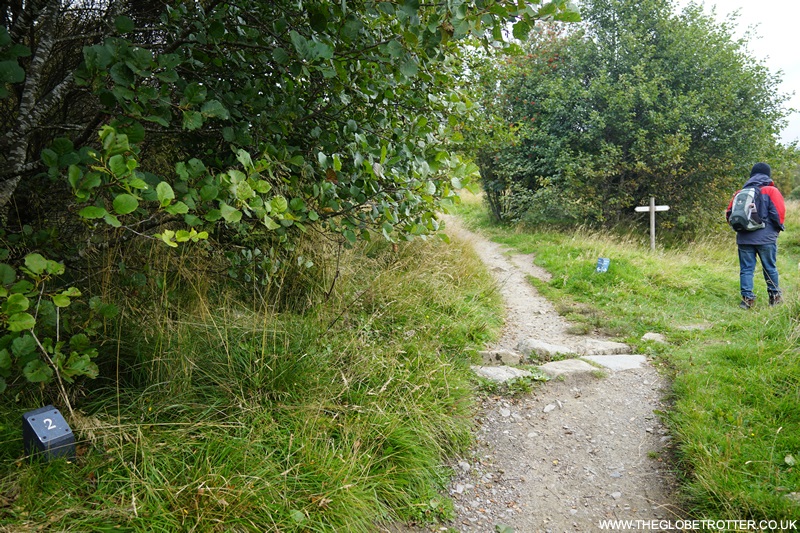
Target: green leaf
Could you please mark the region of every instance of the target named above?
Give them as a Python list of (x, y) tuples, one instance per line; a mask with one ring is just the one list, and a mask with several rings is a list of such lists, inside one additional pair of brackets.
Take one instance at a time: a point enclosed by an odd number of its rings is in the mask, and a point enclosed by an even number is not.
[(41, 157), (42, 161), (46, 166), (51, 167), (57, 167), (59, 161), (58, 154), (54, 151), (50, 149), (44, 149), (41, 153)]
[[(314, 59), (319, 59), (328, 60), (333, 58), (334, 53), (334, 49), (330, 45), (321, 42), (311, 41), (309, 45), (312, 50), (312, 54)], [(331, 75), (325, 77), (332, 77), (336, 75), (335, 71), (331, 71)]]
[(31, 53), (31, 49), (23, 44), (14, 44), (8, 49), (7, 54), (11, 56), (18, 57), (30, 57)]
[(21, 358), (33, 353), (37, 350), (37, 345), (35, 340), (31, 334), (25, 334), (15, 338), (11, 345), (11, 351), (16, 357)]
[(578, 11), (568, 11), (566, 12), (562, 12), (558, 14), (554, 17), (554, 20), (562, 22), (567, 22), (574, 23), (582, 21), (582, 17)]
[(161, 207), (165, 207), (170, 204), (175, 197), (175, 193), (171, 186), (168, 182), (162, 181), (156, 187), (157, 198), (158, 198)]
[(207, 201), (216, 199), (219, 194), (219, 190), (216, 186), (212, 185), (204, 185), (200, 190), (200, 196), (202, 200)]
[(204, 219), (209, 222), (215, 222), (219, 220), (222, 218), (221, 211), (218, 209), (211, 209), (204, 215)]
[(400, 66), (400, 70), (403, 75), (408, 78), (414, 78), (418, 73), (419, 67), (413, 59), (409, 59)]
[(392, 56), (396, 58), (404, 55), (406, 51), (404, 47), (397, 38), (389, 42), (386, 48), (390, 56)]
[(243, 149), (239, 149), (236, 156), (238, 161), (247, 169), (252, 169), (253, 167), (252, 157), (251, 157), (250, 153)]
[(101, 128), (100, 137), (103, 144), (103, 148), (108, 158), (117, 154), (121, 154), (130, 151), (130, 144), (127, 135), (122, 133), (118, 133), (113, 127), (106, 125)]
[(0, 377), (0, 393), (4, 393), (7, 388), (7, 384), (5, 378), (4, 379), (1, 375)]
[(62, 294), (72, 297), (78, 297), (82, 295), (81, 291), (76, 287), (70, 287), (63, 291), (62, 290)]
[(109, 168), (114, 175), (118, 177), (125, 175), (129, 172), (126, 159), (122, 154), (118, 154), (113, 156), (109, 159), (108, 164)]
[(226, 203), (222, 202), (220, 204), (220, 209), (222, 217), (229, 223), (237, 223), (241, 220), (242, 216), (242, 212)]
[(9, 265), (4, 263), (0, 263), (0, 285), (9, 285), (13, 283), (16, 279), (16, 272), (14, 268)]
[(547, 2), (539, 9), (536, 16), (542, 18), (549, 16), (555, 15), (557, 12), (557, 6), (555, 2)]
[(275, 61), (280, 65), (285, 65), (289, 63), (290, 57), (286, 51), (282, 48), (278, 47), (273, 50), (272, 56)]
[(194, 111), (183, 111), (183, 128), (187, 130), (192, 131), (200, 128), (203, 124), (203, 116), (200, 112)]
[(23, 372), (24, 377), (30, 382), (36, 383), (39, 382), (47, 382), (53, 377), (53, 370), (45, 363), (41, 360), (37, 358), (25, 365)]
[(178, 201), (164, 208), (166, 212), (172, 214), (185, 214), (189, 212), (189, 208), (183, 201)]
[(121, 227), (122, 225), (118, 218), (114, 215), (110, 213), (106, 213), (103, 218), (106, 223), (111, 226), (117, 228)]
[(126, 16), (122, 15), (117, 17), (114, 22), (116, 27), (117, 31), (123, 34), (131, 32), (135, 29), (135, 25), (133, 20)]
[(157, 78), (162, 81), (166, 83), (175, 83), (180, 79), (177, 71), (173, 70), (164, 70), (156, 73)]
[(314, 53), (308, 42), (305, 37), (304, 37), (297, 32), (293, 30), (290, 33), (290, 39), (295, 49), (298, 53), (304, 59), (311, 60), (315, 59)]
[(288, 207), (288, 203), (286, 199), (282, 196), (277, 196), (272, 198), (270, 202), (271, 207), (274, 212), (278, 213), (282, 213), (286, 211)]
[(184, 222), (189, 226), (197, 226), (202, 224), (204, 222), (199, 217), (193, 214), (186, 214), (184, 218)]
[(350, 243), (355, 244), (356, 240), (356, 235), (353, 231), (348, 229), (343, 232), (344, 237), (350, 242)]
[[(236, 190), (236, 198), (244, 204), (247, 204), (249, 200), (253, 199), (257, 195), (247, 182), (242, 182), (237, 185)], [(250, 207), (254, 207), (251, 204)], [(260, 201), (260, 198), (257, 200)]]
[(4, 349), (0, 350), (0, 371), (7, 370), (11, 368), (12, 364), (12, 360), (11, 355), (8, 349), (4, 348)]
[(11, 294), (7, 299), (3, 309), (4, 312), (9, 315), (25, 311), (30, 307), (30, 303), (27, 297), (22, 294)]
[(136, 75), (125, 63), (115, 63), (109, 71), (111, 79), (121, 88), (131, 88), (134, 84), (136, 80)]
[(100, 207), (94, 206), (87, 206), (79, 211), (79, 216), (86, 219), (94, 219), (103, 218), (107, 213), (106, 209)]
[(224, 106), (222, 103), (216, 100), (212, 100), (203, 104), (201, 111), (203, 116), (213, 118), (226, 119), (230, 118), (230, 114), (228, 110)]
[(28, 313), (15, 313), (17, 314), (10, 315), (8, 319), (8, 330), (12, 332), (18, 332), (32, 329), (35, 327), (36, 321), (34, 317)]
[(63, 294), (57, 294), (52, 296), (52, 301), (56, 307), (63, 308), (68, 307), (71, 303), (71, 299), (67, 296)]
[(154, 115), (150, 115), (142, 118), (142, 119), (148, 122), (152, 122), (160, 125), (164, 127), (169, 127), (169, 121), (162, 116)]
[(512, 33), (515, 38), (521, 40), (525, 40), (528, 38), (531, 28), (529, 24), (524, 20), (520, 20), (513, 25)]
[(32, 292), (36, 288), (29, 280), (21, 279), (12, 285), (10, 292), (18, 294), (24, 294)]
[(153, 235), (157, 238), (159, 238), (170, 247), (176, 247), (179, 245), (173, 240), (174, 238), (175, 232), (171, 230), (166, 230), (162, 233)]
[(76, 165), (70, 165), (68, 168), (68, 180), (73, 189), (77, 189), (83, 176), (82, 170)]
[(16, 60), (8, 60), (6, 61), (0, 61), (0, 83), (20, 83), (24, 81), (25, 77), (25, 72), (19, 65)]
[(64, 378), (70, 378), (78, 376), (86, 376), (93, 379), (98, 376), (99, 370), (96, 364), (91, 359), (90, 355), (87, 353), (80, 354), (80, 353), (72, 351), (67, 361), (62, 367)]
[(280, 224), (276, 223), (271, 217), (267, 216), (265, 216), (263, 220), (264, 225), (270, 230), (274, 231), (275, 230), (281, 228)]
[(253, 190), (260, 194), (265, 194), (269, 192), (272, 188), (269, 182), (262, 180), (255, 180), (251, 186)]
[(143, 179), (139, 178), (133, 178), (128, 181), (128, 185), (132, 188), (139, 190), (147, 190), (149, 187), (147, 183)]
[(113, 199), (113, 207), (115, 212), (120, 215), (125, 215), (131, 213), (137, 209), (139, 205), (137, 198), (130, 194), (121, 194)]
[(401, 8), (407, 15), (412, 16), (416, 15), (420, 7), (420, 0), (402, 0), (401, 4)]
[(44, 273), (48, 268), (48, 261), (41, 255), (37, 253), (33, 253), (27, 255), (24, 260), (25, 265), (28, 270), (37, 275)]
[(199, 104), (205, 101), (207, 94), (207, 89), (203, 86), (196, 82), (188, 85), (184, 91), (184, 97), (188, 103), (193, 104)]
[(363, 23), (355, 17), (351, 17), (345, 22), (340, 31), (342, 37), (347, 41), (354, 41), (358, 38), (360, 33), (364, 28)]

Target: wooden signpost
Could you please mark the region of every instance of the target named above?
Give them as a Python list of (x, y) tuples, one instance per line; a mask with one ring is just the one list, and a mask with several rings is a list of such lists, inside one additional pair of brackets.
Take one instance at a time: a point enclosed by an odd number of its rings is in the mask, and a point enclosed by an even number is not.
[(655, 206), (655, 198), (651, 196), (649, 206), (640, 206), (635, 208), (635, 212), (645, 212), (649, 211), (650, 215), (650, 232), (651, 250), (655, 250), (655, 213), (658, 211), (665, 211), (669, 210), (669, 206), (663, 205)]

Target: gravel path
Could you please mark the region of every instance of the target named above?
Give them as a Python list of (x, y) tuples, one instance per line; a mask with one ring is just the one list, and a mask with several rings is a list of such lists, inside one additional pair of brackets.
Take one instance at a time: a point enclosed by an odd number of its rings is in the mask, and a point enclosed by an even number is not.
[[(384, 531), (403, 533), (430, 531), (548, 533), (602, 531), (602, 520), (678, 520), (683, 517), (675, 504), (675, 480), (670, 471), (669, 451), (670, 435), (655, 412), (666, 410), (663, 400), (667, 384), (653, 367), (646, 363), (640, 367), (620, 371), (606, 370), (591, 373), (567, 374), (543, 384), (530, 394), (516, 398), (498, 396), (485, 398), (476, 419), (477, 441), (469, 457), (462, 458), (455, 467), (457, 474), (449, 490), (454, 499), (457, 516), (452, 523), (428, 528), (418, 528), (398, 525)], [(570, 334), (568, 324), (525, 278), (530, 275), (547, 280), (550, 274), (534, 265), (532, 256), (512, 255), (501, 246), (463, 228), (455, 218), (447, 218), (448, 235), (470, 243), (496, 278), (506, 303), (506, 324), (501, 338), (491, 350), (514, 350), (521, 340), (532, 338), (558, 345), (578, 346), (588, 338)]]

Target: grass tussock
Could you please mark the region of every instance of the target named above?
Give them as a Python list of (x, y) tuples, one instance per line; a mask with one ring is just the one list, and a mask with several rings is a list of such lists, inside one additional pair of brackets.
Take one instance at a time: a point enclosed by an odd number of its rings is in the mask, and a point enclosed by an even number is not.
[[(103, 369), (107, 379), (73, 403), (79, 410), (70, 422), (79, 440), (77, 460), (46, 463), (24, 458), (19, 420), (37, 396), (22, 394), (0, 407), (0, 531), (374, 531), (376, 523), (397, 519), (423, 521), (450, 516), (450, 502), (439, 494), (448, 478), (445, 459), (469, 445), (472, 388), (468, 366), (474, 351), (498, 333), (500, 300), (479, 260), (462, 246), (433, 240), (399, 245), (375, 243), (351, 251), (323, 243), (308, 247), (300, 264), (312, 259), (318, 265), (313, 284), (302, 287), (289, 275), (270, 288), (244, 282), (235, 289), (211, 283), (202, 263), (173, 260), (156, 251), (147, 263), (163, 267), (161, 281), (139, 287), (139, 297), (130, 296)], [(335, 263), (324, 263), (322, 256), (339, 257)], [(297, 276), (311, 276), (313, 272), (299, 270)]]
[[(752, 311), (739, 310), (738, 264), (734, 234), (726, 226), (698, 241), (650, 252), (648, 235), (602, 233), (586, 229), (577, 232), (527, 231), (490, 225), (478, 203), (466, 207), (463, 214), (468, 223), (524, 253), (534, 253), (536, 262), (554, 275), (548, 283), (532, 280), (558, 306), (559, 310), (586, 331), (601, 330), (632, 344), (639, 353), (648, 353), (672, 380), (672, 409), (666, 416), (672, 428), (676, 449), (676, 467), (681, 478), (686, 508), (696, 519), (765, 520), (800, 518), (800, 315), (797, 278), (800, 258), (800, 205), (794, 201), (787, 206), (787, 231), (779, 238), (779, 270), (785, 303), (775, 307), (767, 306), (766, 287), (758, 268), (755, 280), (758, 303)], [(640, 340), (646, 332), (662, 333), (669, 344)], [(598, 257), (611, 258), (607, 274), (594, 271)]]

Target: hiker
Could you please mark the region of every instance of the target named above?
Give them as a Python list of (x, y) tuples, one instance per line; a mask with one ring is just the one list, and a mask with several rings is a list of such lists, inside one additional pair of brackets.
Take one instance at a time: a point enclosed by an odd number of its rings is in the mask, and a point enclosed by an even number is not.
[(737, 230), (736, 238), (740, 268), (740, 288), (742, 300), (739, 305), (742, 309), (749, 309), (754, 306), (756, 297), (753, 291), (753, 281), (756, 262), (756, 256), (760, 259), (769, 297), (769, 305), (773, 306), (782, 302), (782, 298), (776, 261), (777, 257), (777, 241), (779, 233), (784, 230), (785, 205), (783, 196), (775, 186), (771, 176), (771, 168), (767, 163), (759, 162), (753, 166), (749, 178), (741, 190), (734, 195), (726, 211), (726, 219), (731, 223), (732, 210), (736, 209), (734, 203), (738, 194), (748, 188), (754, 188), (755, 196), (754, 204), (747, 205), (749, 211), (757, 211), (754, 215), (759, 224), (752, 229), (734, 225)]

